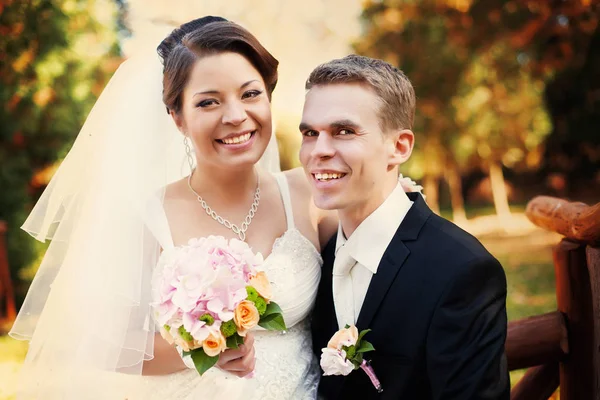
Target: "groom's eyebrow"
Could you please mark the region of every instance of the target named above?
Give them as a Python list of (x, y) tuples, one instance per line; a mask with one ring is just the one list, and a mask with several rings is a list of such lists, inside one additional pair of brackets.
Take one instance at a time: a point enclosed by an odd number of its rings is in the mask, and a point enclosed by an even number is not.
[[(196, 92), (193, 96), (195, 96), (201, 94), (205, 95), (208, 94), (217, 94), (221, 93), (219, 91), (214, 89), (209, 89), (211, 90), (208, 90), (200, 92)], [(240, 87), (240, 89), (242, 89), (248, 86), (252, 83), (254, 82), (258, 82), (257, 78), (243, 83)]]
[(341, 119), (343, 120), (338, 120), (333, 122), (329, 125), (331, 129), (351, 128), (355, 130), (361, 129), (360, 128), (360, 126), (355, 122), (349, 119)]
[[(343, 128), (351, 128), (355, 130), (359, 130), (360, 126), (355, 122), (349, 119), (343, 119), (334, 121), (329, 124), (329, 130), (335, 130)], [(307, 130), (316, 130), (312, 126), (304, 122), (300, 122), (299, 129), (301, 132)]]

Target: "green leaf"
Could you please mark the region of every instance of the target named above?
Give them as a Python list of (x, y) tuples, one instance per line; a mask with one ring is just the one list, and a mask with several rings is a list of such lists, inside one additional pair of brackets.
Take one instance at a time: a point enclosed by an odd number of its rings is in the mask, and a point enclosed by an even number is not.
[(287, 329), (283, 318), (282, 314), (270, 314), (269, 316), (261, 318), (258, 324), (265, 329), (275, 331), (283, 331)]
[(364, 336), (371, 331), (371, 329), (367, 329), (362, 331), (361, 331), (359, 335), (357, 340), (357, 344), (359, 344)]
[(237, 333), (236, 333), (226, 339), (226, 343), (227, 347), (231, 349), (236, 349), (240, 347), (238, 346), (244, 343), (244, 338), (242, 337)]
[(372, 344), (366, 341), (362, 341), (360, 345), (358, 349), (357, 348), (357, 353), (363, 353), (371, 351), (374, 351), (375, 349)]
[(201, 349), (196, 349), (191, 351), (191, 357), (193, 361), (196, 368), (200, 375), (203, 375), (205, 372), (216, 364), (219, 358), (219, 356), (210, 357), (205, 353), (203, 349), (199, 348)]
[(346, 358), (349, 359), (353, 359), (357, 352), (357, 350), (355, 346), (351, 346), (347, 347), (345, 345), (343, 348), (346, 353)]
[(267, 308), (261, 319), (266, 317), (272, 314), (283, 314), (283, 312), (279, 306), (279, 305), (274, 302), (270, 302), (267, 306)]
[(268, 330), (282, 331), (287, 329), (283, 317), (283, 313), (280, 307), (276, 303), (272, 302), (267, 305), (267, 309), (263, 315), (260, 319), (258, 325)]

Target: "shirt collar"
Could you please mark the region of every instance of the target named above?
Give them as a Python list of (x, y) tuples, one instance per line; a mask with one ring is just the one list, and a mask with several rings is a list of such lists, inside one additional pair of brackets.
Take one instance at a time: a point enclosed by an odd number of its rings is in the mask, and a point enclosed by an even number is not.
[(413, 203), (406, 194), (399, 183), (392, 192), (381, 205), (362, 222), (356, 229), (349, 238), (345, 237), (340, 222), (338, 229), (336, 244), (336, 253), (343, 246), (348, 246), (350, 256), (374, 274), (376, 274), (382, 257), (395, 234), (399, 226), (411, 207)]

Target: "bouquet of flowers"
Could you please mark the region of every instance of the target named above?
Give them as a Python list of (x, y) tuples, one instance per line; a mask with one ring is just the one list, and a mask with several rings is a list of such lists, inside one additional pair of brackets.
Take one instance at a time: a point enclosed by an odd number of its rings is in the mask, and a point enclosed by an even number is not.
[(197, 370), (201, 375), (213, 366), (218, 360), (220, 353), (229, 348), (238, 348), (247, 332), (258, 325), (268, 330), (286, 330), (280, 307), (272, 300), (272, 291), (265, 272), (260, 270), (263, 260), (261, 253), (255, 254), (246, 243), (236, 239), (228, 240), (221, 236), (210, 236), (205, 238), (193, 239), (184, 246), (164, 251), (161, 255), (152, 280), (153, 314), (163, 338), (183, 349), (183, 355), (190, 355)]
[(370, 331), (370, 329), (361, 331), (359, 335), (356, 326), (352, 326), (346, 325), (344, 329), (340, 329), (329, 341), (327, 347), (322, 349), (322, 353), (320, 363), (325, 375), (349, 375), (352, 371), (360, 368), (367, 374), (376, 389), (379, 393), (383, 392), (382, 386), (369, 362), (365, 360), (363, 354), (367, 352), (375, 350), (371, 343), (362, 338)]

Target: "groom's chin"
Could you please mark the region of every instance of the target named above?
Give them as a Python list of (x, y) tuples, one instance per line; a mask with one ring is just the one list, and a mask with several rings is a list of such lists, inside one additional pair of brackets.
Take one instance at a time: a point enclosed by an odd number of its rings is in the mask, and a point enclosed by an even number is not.
[(314, 203), (317, 208), (324, 210), (338, 210), (341, 206), (339, 199), (335, 196), (327, 195), (319, 193), (314, 193)]

